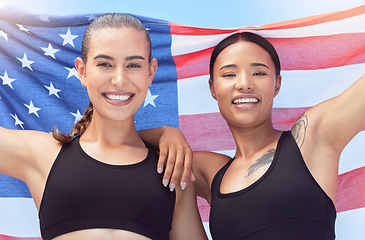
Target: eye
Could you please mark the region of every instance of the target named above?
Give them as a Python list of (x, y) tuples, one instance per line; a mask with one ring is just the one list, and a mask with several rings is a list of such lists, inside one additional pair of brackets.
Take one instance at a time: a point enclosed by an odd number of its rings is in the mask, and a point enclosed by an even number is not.
[(234, 73), (226, 73), (221, 76), (224, 78), (231, 78), (236, 76), (236, 74)]
[(127, 65), (127, 68), (135, 68), (136, 69), (141, 68), (141, 65), (139, 64), (133, 63), (131, 63)]
[(101, 62), (96, 65), (99, 67), (112, 67), (112, 65), (106, 62)]
[(263, 72), (259, 71), (261, 72), (256, 72), (252, 75), (257, 76), (264, 76), (268, 75), (264, 72)]

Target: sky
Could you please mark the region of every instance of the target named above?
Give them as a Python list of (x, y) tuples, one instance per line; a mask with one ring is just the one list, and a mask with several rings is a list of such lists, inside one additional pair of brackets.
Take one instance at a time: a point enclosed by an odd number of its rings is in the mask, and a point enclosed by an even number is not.
[(115, 12), (122, 12), (135, 14), (174, 22), (179, 24), (196, 27), (225, 29), (249, 26), (257, 26), (277, 22), (343, 10), (359, 6), (365, 4), (365, 0), (140, 0), (136, 1), (114, 0), (26, 0), (0, 0), (0, 4), (16, 6), (31, 13), (39, 14), (66, 15), (98, 13)]

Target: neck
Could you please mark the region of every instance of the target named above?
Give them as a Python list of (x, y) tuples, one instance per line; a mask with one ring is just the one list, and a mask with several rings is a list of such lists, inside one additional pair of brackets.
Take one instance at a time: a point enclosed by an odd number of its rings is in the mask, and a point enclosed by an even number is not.
[(258, 152), (265, 149), (269, 146), (274, 144), (273, 148), (276, 148), (276, 143), (279, 137), (280, 137), (281, 131), (275, 130), (270, 119), (270, 120), (261, 124), (257, 126), (249, 127), (239, 127), (229, 126), (236, 144), (236, 150), (235, 159), (249, 159), (253, 156)]
[(92, 141), (111, 146), (117, 146), (126, 144), (141, 147), (145, 146), (142, 140), (139, 136), (136, 130), (134, 122), (134, 117), (121, 121), (108, 120), (102, 117), (97, 114), (93, 114), (92, 120), (84, 133), (81, 138), (84, 141)]

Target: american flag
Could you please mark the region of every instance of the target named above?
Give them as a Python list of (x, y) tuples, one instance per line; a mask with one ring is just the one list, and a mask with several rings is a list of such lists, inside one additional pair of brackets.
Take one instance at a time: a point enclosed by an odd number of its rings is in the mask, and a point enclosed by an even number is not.
[[(233, 156), (235, 145), (228, 128), (220, 114), (216, 102), (210, 95), (208, 84), (208, 74), (209, 57), (215, 45), (225, 37), (237, 31), (251, 31), (268, 38), (276, 48), (282, 63), (282, 72), (283, 78), (281, 91), (274, 101), (273, 118), (276, 129), (288, 130), (301, 113), (316, 104), (342, 92), (365, 72), (365, 5), (352, 9), (299, 19), (254, 27), (244, 27), (233, 29), (208, 29), (184, 26), (167, 21), (134, 15), (139, 18), (149, 31), (153, 46), (152, 55), (158, 59), (158, 70), (145, 102), (136, 114), (136, 125), (138, 129), (152, 128), (167, 124), (181, 129), (194, 150), (216, 151)], [(72, 126), (80, 117), (89, 102), (86, 91), (78, 80), (73, 61), (80, 53), (82, 35), (87, 26), (99, 14), (65, 16), (33, 15), (15, 8), (1, 6), (0, 11), (0, 78), (2, 83), (0, 93), (0, 126), (12, 129), (29, 129), (50, 132), (53, 125), (68, 133)], [(363, 130), (346, 147), (340, 159), (336, 231), (337, 239), (343, 240), (354, 239), (365, 239), (365, 229), (363, 225), (365, 218), (365, 134)], [(40, 239), (37, 211), (27, 187), (23, 182), (0, 174), (0, 239)], [(209, 206), (203, 199), (198, 198), (199, 209), (208, 234)]]

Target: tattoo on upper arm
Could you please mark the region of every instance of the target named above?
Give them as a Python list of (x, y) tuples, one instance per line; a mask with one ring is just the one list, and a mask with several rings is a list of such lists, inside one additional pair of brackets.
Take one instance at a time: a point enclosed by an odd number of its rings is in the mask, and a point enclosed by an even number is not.
[(244, 177), (248, 177), (251, 175), (257, 170), (265, 165), (270, 164), (272, 163), (275, 153), (275, 149), (271, 149), (261, 157), (255, 161), (257, 162), (251, 166), (247, 171), (247, 175)]
[(291, 132), (299, 148), (301, 148), (304, 142), (306, 134), (306, 132), (308, 124), (308, 119), (304, 112), (296, 121), (293, 126)]

